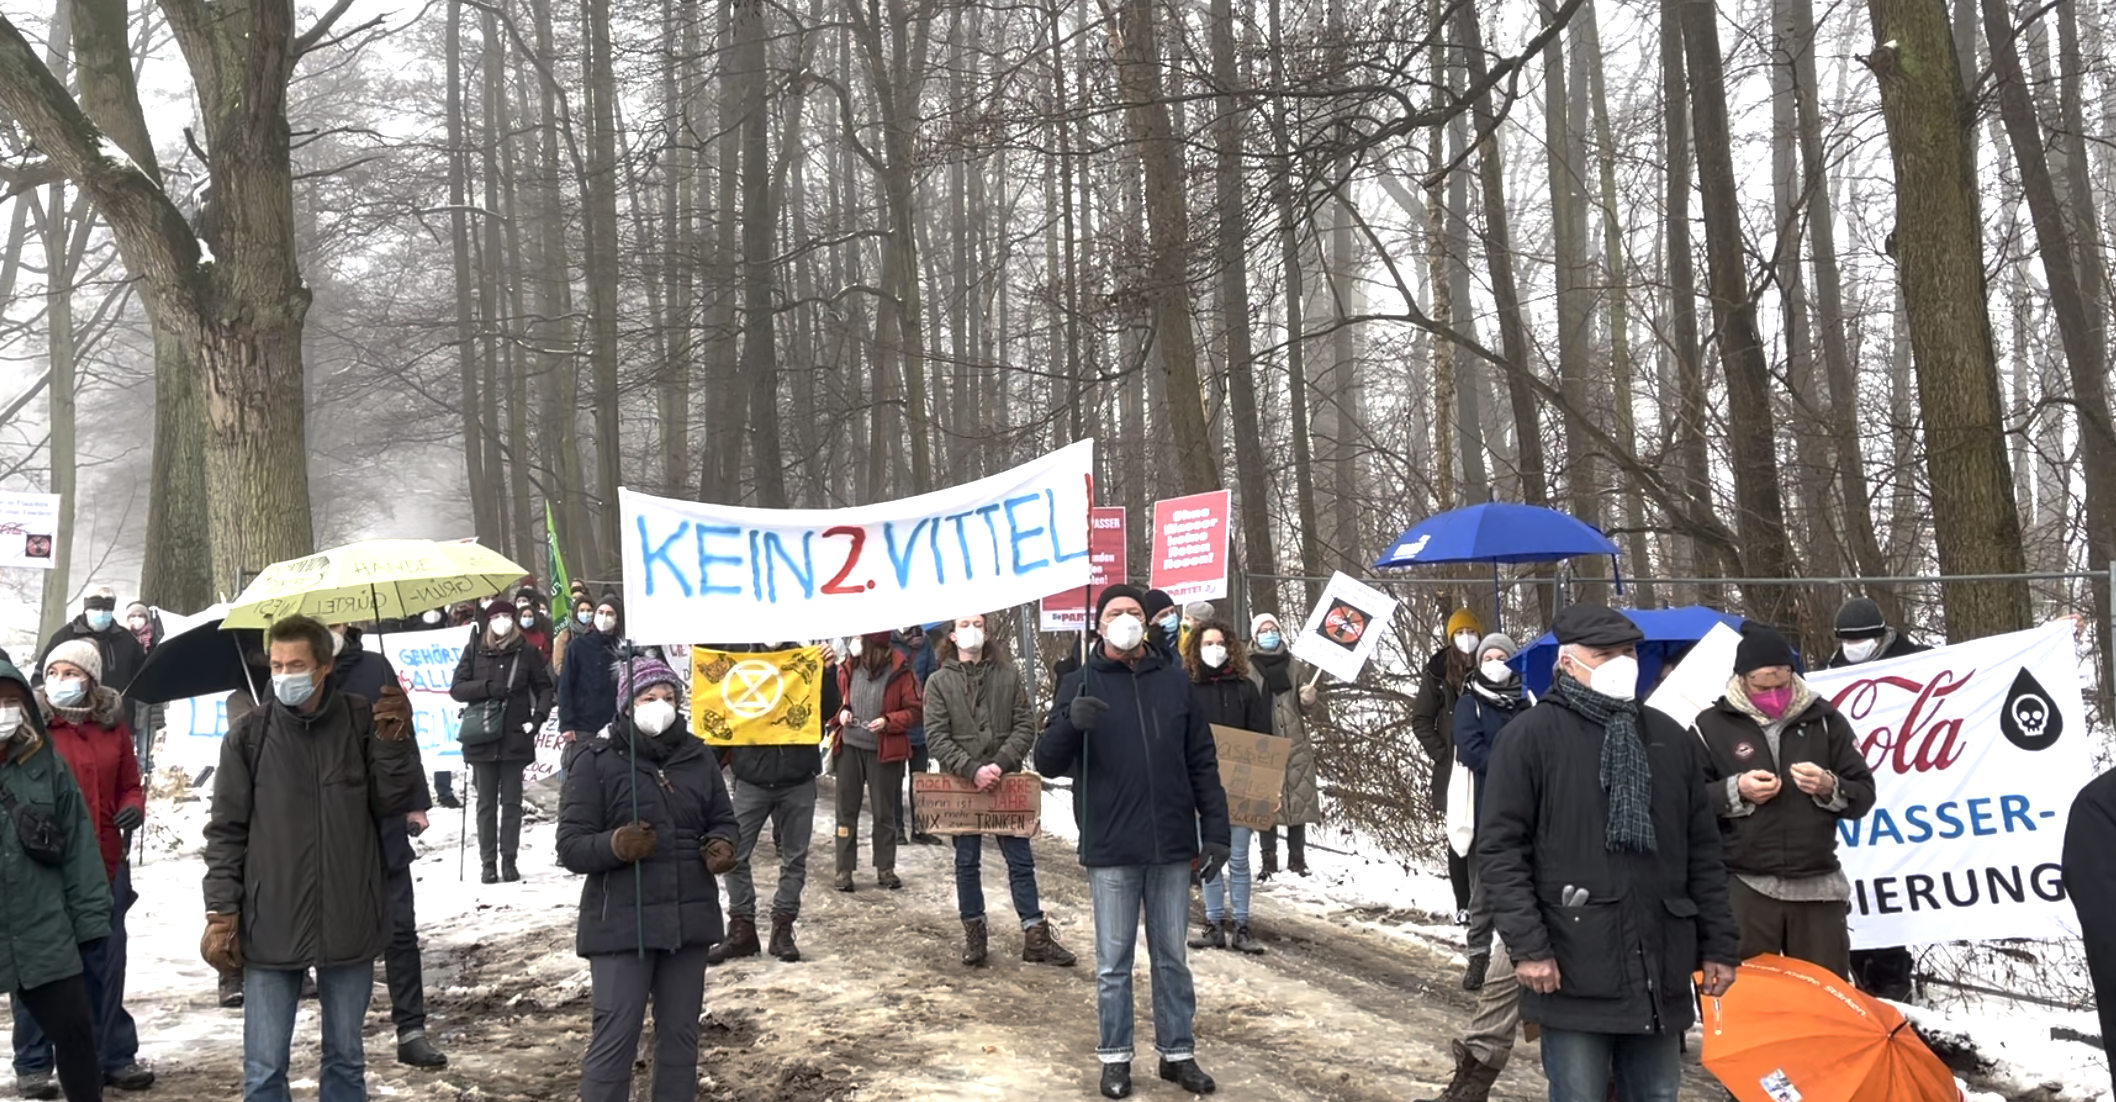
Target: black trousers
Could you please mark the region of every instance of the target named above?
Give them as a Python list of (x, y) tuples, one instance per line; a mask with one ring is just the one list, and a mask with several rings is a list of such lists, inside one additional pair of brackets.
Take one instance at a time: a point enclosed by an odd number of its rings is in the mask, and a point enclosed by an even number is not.
[(413, 876), (409, 868), (387, 870), (385, 885), (391, 924), (391, 938), (384, 956), (386, 980), (390, 996), (392, 1017), (400, 1043), (424, 1033), (426, 1024), (421, 955), (418, 939)]
[(1446, 851), (1448, 872), (1457, 911), (1466, 911), (1470, 909), (1471, 891), (1470, 865), (1467, 858), (1454, 852), (1453, 847), (1443, 842)]
[(95, 1027), (85, 976), (79, 974), (38, 988), (14, 991), (13, 996), (33, 1015), (54, 1047), (57, 1076), (67, 1102), (100, 1102), (103, 1096), (103, 1080), (96, 1041)]
[(486, 868), (495, 867), (497, 857), (512, 866), (517, 856), (523, 812), (524, 761), (501, 763), (479, 763), (472, 766), (476, 795), (476, 810), (481, 863)]
[[(1305, 864), (1306, 825), (1292, 825), (1284, 828), (1288, 847), (1289, 869), (1305, 869)], [(1259, 833), (1261, 847), (1267, 862), (1275, 863), (1277, 858), (1279, 835), (1278, 829)]]

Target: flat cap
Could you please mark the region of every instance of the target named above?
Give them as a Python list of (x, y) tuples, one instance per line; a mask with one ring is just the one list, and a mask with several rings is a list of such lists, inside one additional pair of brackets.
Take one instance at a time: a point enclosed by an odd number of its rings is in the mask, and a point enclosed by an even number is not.
[(1574, 604), (1562, 609), (1553, 621), (1552, 630), (1559, 645), (1581, 645), (1593, 647), (1611, 647), (1637, 643), (1643, 640), (1643, 632), (1628, 618), (1618, 611), (1596, 604)]

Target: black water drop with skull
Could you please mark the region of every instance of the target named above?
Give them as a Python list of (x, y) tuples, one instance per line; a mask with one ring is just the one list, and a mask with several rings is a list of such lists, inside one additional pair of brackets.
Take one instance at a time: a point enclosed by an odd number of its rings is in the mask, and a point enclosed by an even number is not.
[(2008, 693), (2000, 717), (2001, 730), (2009, 742), (2025, 751), (2041, 751), (2054, 745), (2063, 732), (2063, 716), (2047, 692), (2025, 667), (2020, 670)]

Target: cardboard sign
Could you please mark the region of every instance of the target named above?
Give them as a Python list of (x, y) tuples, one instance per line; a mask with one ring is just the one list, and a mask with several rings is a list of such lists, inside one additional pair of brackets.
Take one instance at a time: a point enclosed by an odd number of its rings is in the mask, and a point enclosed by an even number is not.
[(1380, 641), (1397, 605), (1396, 600), (1339, 572), (1334, 574), (1291, 649), (1294, 656), (1325, 671), (1342, 681), (1355, 681)]
[(1128, 576), (1127, 511), (1122, 507), (1094, 507), (1090, 512), (1089, 549), (1090, 581), (1086, 586), (1066, 590), (1042, 599), (1039, 608), (1040, 629), (1046, 631), (1079, 631), (1085, 628), (1096, 597), (1109, 585), (1123, 583)]
[(973, 782), (949, 773), (912, 773), (915, 812), (914, 829), (918, 832), (937, 835), (990, 835), (1032, 838), (1039, 832), (1042, 795), (1042, 777), (1032, 772), (1006, 774), (991, 791), (979, 791)]
[(1208, 601), (1224, 598), (1228, 592), (1228, 524), (1231, 511), (1231, 492), (1224, 490), (1155, 502), (1150, 587), (1163, 590), (1179, 605), (1193, 601)]
[(1283, 793), (1285, 773), (1292, 749), (1292, 740), (1238, 728), (1212, 725), (1217, 751), (1220, 774), (1227, 796), (1232, 825), (1270, 831), (1276, 826)]

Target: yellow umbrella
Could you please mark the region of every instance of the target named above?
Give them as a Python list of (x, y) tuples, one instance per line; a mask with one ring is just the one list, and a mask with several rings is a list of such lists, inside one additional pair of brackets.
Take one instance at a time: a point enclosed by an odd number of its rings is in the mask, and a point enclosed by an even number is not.
[(498, 594), (525, 577), (528, 571), (499, 553), (473, 543), (445, 543), (427, 540), (384, 539), (352, 544), (268, 566), (230, 606), (221, 628), (267, 628), (275, 621), (302, 614), (330, 624), (403, 618), (436, 608)]

